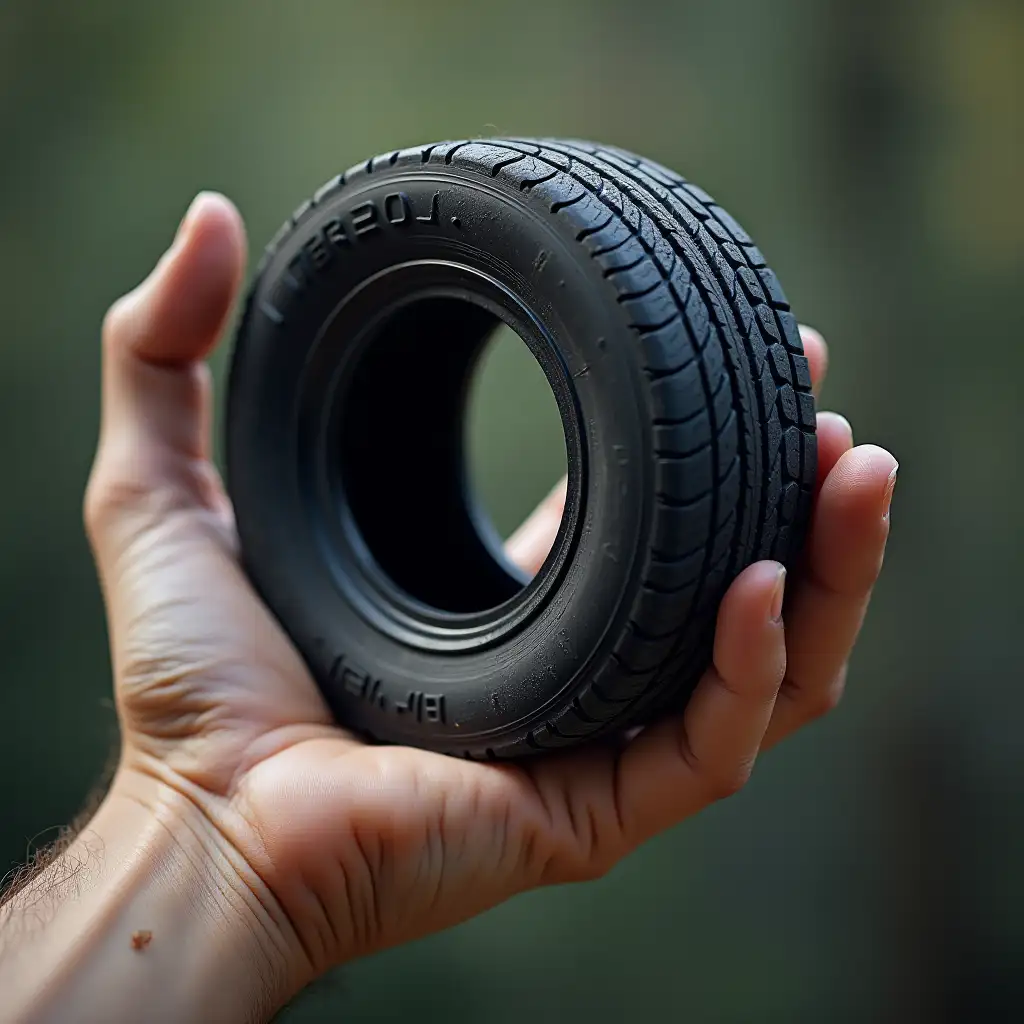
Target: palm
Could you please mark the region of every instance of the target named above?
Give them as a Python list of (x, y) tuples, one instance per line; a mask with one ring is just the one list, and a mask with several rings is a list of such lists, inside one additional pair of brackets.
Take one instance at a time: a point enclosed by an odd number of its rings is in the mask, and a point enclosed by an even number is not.
[[(305, 740), (257, 764), (240, 784), (240, 802), (246, 809), (246, 825), (233, 838), (256, 863), (282, 901), (290, 917), (323, 942), (315, 955), (316, 968), (450, 925), (499, 902), (520, 890), (570, 874), (548, 870), (552, 862), (581, 841), (558, 802), (566, 789), (551, 766), (533, 772), (512, 767), (475, 764), (408, 748), (371, 748), (341, 737)], [(302, 912), (308, 889), (291, 899), (288, 886), (273, 883), (295, 877), (309, 880), (323, 917)], [(261, 837), (259, 850), (250, 847), (249, 826)]]
[[(105, 328), (103, 434), (87, 497), (86, 516), (107, 600), (124, 742), (123, 768), (177, 789), (212, 823), (215, 842), (227, 842), (287, 913), (312, 969), (450, 924), (528, 887), (600, 874), (633, 847), (743, 784), (757, 753), (835, 703), (884, 547), (895, 460), (879, 448), (853, 446), (848, 423), (832, 414), (819, 415), (819, 489), (803, 572), (788, 584), (785, 628), (775, 613), (783, 577), (775, 562), (752, 565), (732, 584), (719, 613), (713, 662), (681, 717), (652, 725), (631, 741), (513, 766), (475, 764), (411, 749), (367, 746), (336, 726), (297, 652), (249, 584), (238, 561), (231, 510), (208, 457), (209, 385), (202, 359), (215, 343), (240, 281), (244, 242), (238, 214), (224, 200), (208, 197), (194, 210), (171, 252), (142, 286), (113, 308)], [(535, 568), (554, 534), (559, 515), (549, 506), (515, 539), (510, 550), (524, 568)], [(804, 339), (818, 383), (824, 370), (824, 343), (810, 332)]]
[(235, 559), (229, 526), (217, 512), (201, 507), (176, 511), (153, 526), (157, 541), (127, 552), (123, 591), (131, 596), (127, 631), (114, 637), (119, 703), (132, 744), (165, 760), (203, 786), (224, 793), (241, 760), (268, 737), (304, 727), (329, 725), (330, 717), (296, 651), (244, 579)]
[[(267, 858), (271, 885), (276, 874), (316, 878), (335, 865), (365, 884), (350, 888), (345, 897), (373, 907), (373, 921), (365, 924), (359, 945), (393, 942), (443, 916), (446, 924), (498, 902), (526, 884), (540, 884), (552, 874), (588, 873), (618, 852), (619, 841), (607, 824), (614, 817), (610, 789), (602, 788), (613, 768), (613, 753), (603, 750), (518, 768), (474, 764), (406, 748), (370, 747), (330, 724), (330, 715), (298, 654), (247, 582), (237, 564), (232, 527), (219, 500), (210, 501), (198, 482), (210, 479), (205, 469), (196, 481), (196, 505), (161, 517), (138, 550), (126, 550), (120, 587), (132, 597), (128, 632), (115, 636), (119, 705), (125, 726), (129, 757), (144, 764), (154, 759), (211, 802), (210, 814), (224, 815), (224, 805), (245, 809), (227, 816), (236, 844), (254, 859)], [(520, 544), (520, 558), (531, 562), (543, 535)], [(374, 865), (389, 865), (391, 885), (383, 886)], [(329, 821), (332, 841), (308, 844), (309, 835), (322, 836)], [(330, 911), (339, 920), (357, 920), (347, 906)], [(259, 836), (281, 837), (281, 844), (268, 847)], [(598, 835), (588, 832), (598, 820), (605, 824)]]
[[(143, 769), (155, 761), (210, 804), (209, 813), (227, 819), (236, 843), (253, 859), (268, 858), (270, 884), (277, 874), (316, 878), (335, 865), (365, 883), (345, 896), (374, 906), (373, 935), (361, 934), (360, 942), (392, 942), (442, 915), (452, 921), (494, 904), (525, 884), (541, 884), (557, 853), (560, 871), (593, 870), (596, 836), (582, 835), (568, 797), (568, 779), (583, 794), (611, 772), (612, 754), (595, 751), (522, 769), (474, 764), (407, 748), (369, 747), (336, 726), (298, 653), (252, 589), (237, 562), (233, 526), (209, 465), (183, 460), (179, 478), (195, 500), (161, 512), (144, 534), (121, 553), (118, 591), (123, 602), (113, 623), (118, 702), (125, 728), (128, 760)], [(520, 541), (518, 557), (529, 564), (547, 539), (542, 535)], [(393, 884), (382, 886), (373, 869), (387, 863)], [(328, 821), (333, 834), (330, 842), (308, 844), (309, 835), (322, 835)], [(349, 909), (338, 906), (331, 913), (339, 920), (356, 919)], [(281, 837), (280, 845), (266, 846), (259, 836)], [(592, 822), (593, 807), (581, 812)], [(224, 815), (231, 806), (245, 810)]]

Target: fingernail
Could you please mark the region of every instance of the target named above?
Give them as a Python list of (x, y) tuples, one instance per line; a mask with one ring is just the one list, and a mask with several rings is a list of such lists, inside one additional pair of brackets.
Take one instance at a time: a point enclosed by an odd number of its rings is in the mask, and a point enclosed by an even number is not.
[(890, 473), (887, 483), (883, 498), (882, 509), (882, 516), (883, 520), (888, 520), (890, 515), (890, 506), (896, 482), (898, 469), (898, 463)]
[(781, 622), (785, 589), (786, 577), (787, 575), (785, 567), (780, 566), (772, 597), (770, 609), (771, 620), (776, 623)]

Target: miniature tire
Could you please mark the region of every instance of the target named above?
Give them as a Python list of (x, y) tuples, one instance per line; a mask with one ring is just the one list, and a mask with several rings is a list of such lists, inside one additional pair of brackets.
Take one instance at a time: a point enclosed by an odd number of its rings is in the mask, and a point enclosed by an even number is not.
[[(367, 737), (475, 758), (507, 758), (564, 747), (623, 730), (684, 703), (709, 662), (718, 603), (735, 575), (759, 558), (793, 559), (806, 527), (816, 473), (815, 406), (797, 324), (776, 278), (744, 230), (705, 193), (663, 167), (608, 146), (548, 140), (476, 140), (402, 150), (369, 160), (327, 183), (288, 220), (263, 255), (236, 338), (229, 378), (226, 449), (227, 473), (246, 572), (301, 654), (339, 722)], [(532, 580), (512, 566), (467, 489), (463, 460), (463, 418), (468, 378), (490, 330), (503, 320), (529, 345), (553, 390), (565, 432), (568, 473), (566, 508), (554, 547)]]

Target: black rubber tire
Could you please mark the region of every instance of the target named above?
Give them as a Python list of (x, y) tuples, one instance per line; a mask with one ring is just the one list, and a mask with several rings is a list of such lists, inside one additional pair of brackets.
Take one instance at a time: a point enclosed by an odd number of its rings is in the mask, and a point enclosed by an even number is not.
[[(230, 367), (226, 466), (246, 570), (306, 661), (339, 722), (368, 736), (469, 757), (503, 758), (563, 747), (627, 728), (685, 702), (709, 660), (717, 607), (729, 584), (748, 563), (769, 557), (790, 563), (805, 532), (816, 474), (815, 405), (796, 320), (774, 274), (742, 228), (706, 194), (672, 172), (617, 149), (583, 142), (500, 140), (445, 143), (389, 153), (339, 175), (298, 208), (268, 247), (250, 292)], [(536, 355), (553, 387), (566, 433), (570, 485), (561, 531), (544, 567), (529, 584), (508, 562), (466, 492), (462, 452), (462, 415), (467, 380), (490, 327), (499, 318), (517, 330)]]

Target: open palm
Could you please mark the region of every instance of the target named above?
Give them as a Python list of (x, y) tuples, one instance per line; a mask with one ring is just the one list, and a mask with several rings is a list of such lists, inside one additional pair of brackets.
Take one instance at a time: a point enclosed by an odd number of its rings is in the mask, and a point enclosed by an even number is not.
[[(640, 843), (742, 786), (759, 751), (835, 705), (844, 685), (845, 667), (882, 560), (896, 461), (879, 447), (853, 448), (849, 424), (834, 413), (819, 415), (820, 475), (812, 530), (802, 567), (786, 587), (785, 626), (780, 614), (784, 573), (773, 561), (752, 565), (734, 582), (720, 610), (713, 663), (681, 717), (652, 725), (630, 739), (513, 766), (465, 762), (413, 749), (366, 745), (335, 725), (300, 657), (241, 571), (230, 505), (209, 456), (211, 405), (209, 376), (203, 360), (218, 338), (243, 276), (245, 241), (240, 218), (227, 199), (206, 193), (194, 203), (171, 249), (145, 283), (113, 306), (104, 326), (104, 385), (102, 439), (86, 498), (86, 517), (108, 608), (124, 752), (115, 783), (175, 827), (201, 834), (254, 914), (273, 922), (285, 970), (296, 987), (337, 962), (450, 925), (533, 886), (599, 876)], [(554, 535), (561, 509), (557, 490), (510, 542), (510, 552), (526, 569), (537, 568)], [(806, 330), (805, 344), (818, 385), (827, 358), (821, 337)]]

